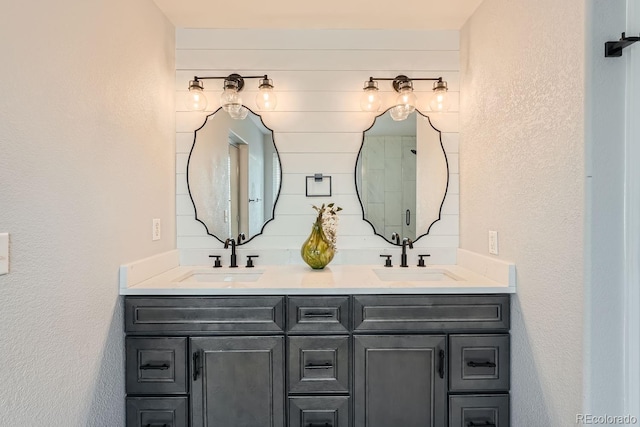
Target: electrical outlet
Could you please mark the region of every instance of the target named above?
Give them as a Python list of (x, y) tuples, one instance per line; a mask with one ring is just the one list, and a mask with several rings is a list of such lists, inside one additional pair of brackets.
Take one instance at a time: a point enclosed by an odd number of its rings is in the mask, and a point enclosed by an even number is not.
[(9, 270), (9, 233), (0, 233), (0, 275), (8, 274)]
[(161, 220), (158, 218), (152, 220), (152, 241), (156, 241), (161, 239)]
[(489, 230), (489, 253), (491, 254), (498, 255), (499, 251), (498, 250), (498, 235), (497, 231)]

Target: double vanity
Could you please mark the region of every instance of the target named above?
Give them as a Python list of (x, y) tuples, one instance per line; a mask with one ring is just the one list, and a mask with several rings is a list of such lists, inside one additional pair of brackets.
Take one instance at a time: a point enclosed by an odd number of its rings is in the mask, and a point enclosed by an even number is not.
[[(514, 293), (513, 266), (462, 252), (459, 260), (494, 271), (496, 281), (461, 265), (414, 267), (351, 265), (331, 265), (317, 272), (304, 265), (243, 267), (175, 266), (166, 271), (155, 270), (176, 256), (168, 254), (121, 268), (122, 292), (125, 296), (125, 318), (127, 365), (127, 427), (191, 426), (284, 427), (502, 426), (509, 426), (510, 293)], [(142, 272), (153, 276), (140, 281)]]

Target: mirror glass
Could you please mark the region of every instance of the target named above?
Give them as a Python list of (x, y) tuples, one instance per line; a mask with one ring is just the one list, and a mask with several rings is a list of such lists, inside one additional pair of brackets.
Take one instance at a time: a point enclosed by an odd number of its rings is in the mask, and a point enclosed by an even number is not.
[[(280, 159), (274, 143), (273, 131), (265, 126), (260, 116), (250, 111), (247, 117), (242, 120), (233, 119), (221, 109), (207, 116), (204, 124), (195, 133), (194, 141), (187, 164), (187, 180), (188, 190), (195, 209), (196, 219), (204, 225), (208, 234), (223, 242), (228, 238), (236, 238), (238, 244), (245, 243), (261, 233), (266, 223), (273, 219), (275, 205), (280, 191), (281, 175)], [(246, 236), (246, 240), (237, 239), (241, 232)]]
[(422, 236), (428, 234), (431, 227), (440, 217), (442, 207), (447, 190), (449, 177), (447, 158), (441, 140), (441, 134), (431, 123), (430, 118), (416, 110), (404, 121), (393, 121), (388, 110), (374, 120), (374, 124), (364, 132), (362, 145), (357, 159), (355, 176), (357, 193), (362, 207), (363, 218), (371, 224), (375, 233), (390, 242), (392, 234), (396, 233), (402, 238), (407, 237), (415, 241)]

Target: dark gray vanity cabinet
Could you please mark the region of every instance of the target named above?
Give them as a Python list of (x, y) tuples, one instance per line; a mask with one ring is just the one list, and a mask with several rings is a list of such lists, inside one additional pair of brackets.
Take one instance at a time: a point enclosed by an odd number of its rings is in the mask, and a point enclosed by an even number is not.
[(446, 405), (447, 387), (445, 377), (445, 361), (446, 335), (374, 335), (374, 336), (354, 336), (354, 426), (371, 427), (406, 426), (444, 426), (446, 421)]
[(328, 295), (321, 296), (157, 297), (127, 297), (125, 301), (127, 412), (127, 427), (449, 427), (490, 426), (509, 427), (510, 351), (509, 295)]
[(251, 336), (249, 337), (195, 337), (190, 339), (191, 351), (194, 356), (191, 396), (192, 420), (192, 427), (227, 426), (247, 427), (260, 426), (278, 427), (285, 425), (284, 376), (284, 336), (269, 336), (263, 337)]

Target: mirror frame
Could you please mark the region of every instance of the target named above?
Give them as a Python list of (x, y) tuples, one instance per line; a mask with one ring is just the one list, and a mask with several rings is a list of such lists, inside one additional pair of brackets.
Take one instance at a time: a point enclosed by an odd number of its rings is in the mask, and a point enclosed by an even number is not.
[[(356, 192), (362, 213), (362, 219), (370, 225), (375, 235), (380, 237), (387, 242), (395, 246), (401, 245), (398, 243), (392, 242), (383, 235), (377, 232), (374, 224), (365, 217), (365, 211), (360, 192), (358, 188), (358, 181), (357, 177), (358, 171), (358, 160), (361, 156), (365, 140), (365, 133), (371, 129), (375, 124), (378, 118), (390, 111), (393, 106), (383, 112), (375, 116), (372, 124), (362, 132), (362, 142), (356, 158), (356, 164), (354, 168), (354, 181)], [(447, 155), (442, 142), (442, 132), (433, 125), (429, 116), (421, 112), (416, 108), (414, 112), (427, 120), (432, 129), (438, 132), (438, 137), (441, 149), (445, 159), (447, 177), (446, 178), (446, 185), (443, 198), (438, 211), (438, 218), (436, 219), (430, 224), (425, 233), (417, 235), (413, 242), (417, 241), (428, 234), (435, 223), (442, 219), (442, 209), (448, 193), (450, 178), (450, 169)]]
[[(267, 224), (275, 219), (275, 211), (282, 189), (282, 179), (283, 177), (281, 157), (275, 141), (275, 132), (265, 124), (261, 115), (256, 113), (248, 107), (244, 106), (248, 111), (258, 117), (265, 128), (271, 132), (274, 148), (280, 165), (279, 178), (280, 183), (276, 197), (273, 203), (273, 207), (271, 211), (271, 218), (265, 221), (260, 230), (260, 232), (241, 242), (236, 242), (237, 247), (248, 243), (258, 236), (262, 235)], [(215, 238), (223, 244), (226, 242), (210, 232), (207, 226), (198, 216), (198, 211), (192, 195), (189, 179), (189, 168), (193, 151), (197, 142), (197, 134), (207, 123), (210, 117), (212, 117), (218, 113), (227, 114), (220, 106), (218, 109), (212, 112), (205, 117), (203, 124), (194, 131), (194, 139), (190, 150), (185, 173), (188, 193), (194, 209), (194, 218), (203, 225), (207, 234)]]

